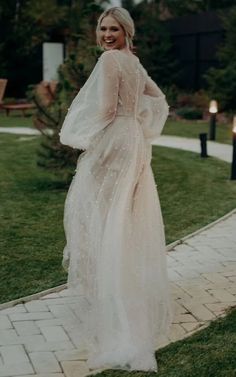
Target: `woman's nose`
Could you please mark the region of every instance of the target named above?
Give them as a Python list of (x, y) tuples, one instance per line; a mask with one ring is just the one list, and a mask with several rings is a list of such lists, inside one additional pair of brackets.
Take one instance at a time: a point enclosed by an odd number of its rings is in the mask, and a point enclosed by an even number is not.
[(106, 37), (111, 35), (111, 32), (108, 28), (105, 33), (105, 35)]

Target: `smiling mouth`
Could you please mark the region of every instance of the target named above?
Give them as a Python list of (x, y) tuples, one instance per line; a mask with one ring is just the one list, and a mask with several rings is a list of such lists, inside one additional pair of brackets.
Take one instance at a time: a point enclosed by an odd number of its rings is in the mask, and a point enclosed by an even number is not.
[(105, 43), (109, 45), (110, 44), (112, 44), (116, 41), (114, 40), (104, 40)]

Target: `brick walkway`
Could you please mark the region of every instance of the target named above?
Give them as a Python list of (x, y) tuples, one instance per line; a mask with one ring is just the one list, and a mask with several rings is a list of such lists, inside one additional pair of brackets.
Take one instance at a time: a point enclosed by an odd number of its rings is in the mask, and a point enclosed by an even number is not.
[[(24, 377), (83, 377), (90, 374), (84, 361), (84, 357), (76, 348), (76, 336), (78, 316), (80, 298), (68, 294), (68, 290), (64, 289), (38, 298), (25, 303), (20, 303), (12, 307), (0, 310), (0, 377), (26, 376)], [(192, 236), (185, 238), (182, 243), (172, 247), (168, 254), (168, 267), (175, 307), (175, 317), (169, 339), (162, 339), (160, 347), (190, 335), (224, 313), (225, 309), (236, 305), (236, 211), (211, 226), (206, 228)]]

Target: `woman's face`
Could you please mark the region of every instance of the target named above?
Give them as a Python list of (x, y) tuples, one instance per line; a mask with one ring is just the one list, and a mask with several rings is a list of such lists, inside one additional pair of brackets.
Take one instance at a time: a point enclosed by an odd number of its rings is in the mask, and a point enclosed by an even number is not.
[(100, 28), (98, 32), (99, 34), (98, 36), (102, 46), (105, 50), (116, 49), (121, 49), (125, 48), (126, 44), (125, 37), (125, 33), (123, 29), (119, 23), (111, 16), (108, 16), (104, 17), (101, 23)]

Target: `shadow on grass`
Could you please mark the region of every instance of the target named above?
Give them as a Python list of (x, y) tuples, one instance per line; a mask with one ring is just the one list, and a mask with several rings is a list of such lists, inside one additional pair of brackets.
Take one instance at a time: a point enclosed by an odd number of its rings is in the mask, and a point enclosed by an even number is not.
[(28, 177), (25, 179), (23, 179), (19, 182), (17, 184), (18, 189), (22, 188), (25, 191), (35, 191), (39, 192), (50, 191), (61, 191), (65, 192), (68, 188), (69, 187), (69, 183), (64, 181), (58, 180), (53, 180), (49, 178), (48, 179), (44, 177), (34, 177), (30, 178)]

